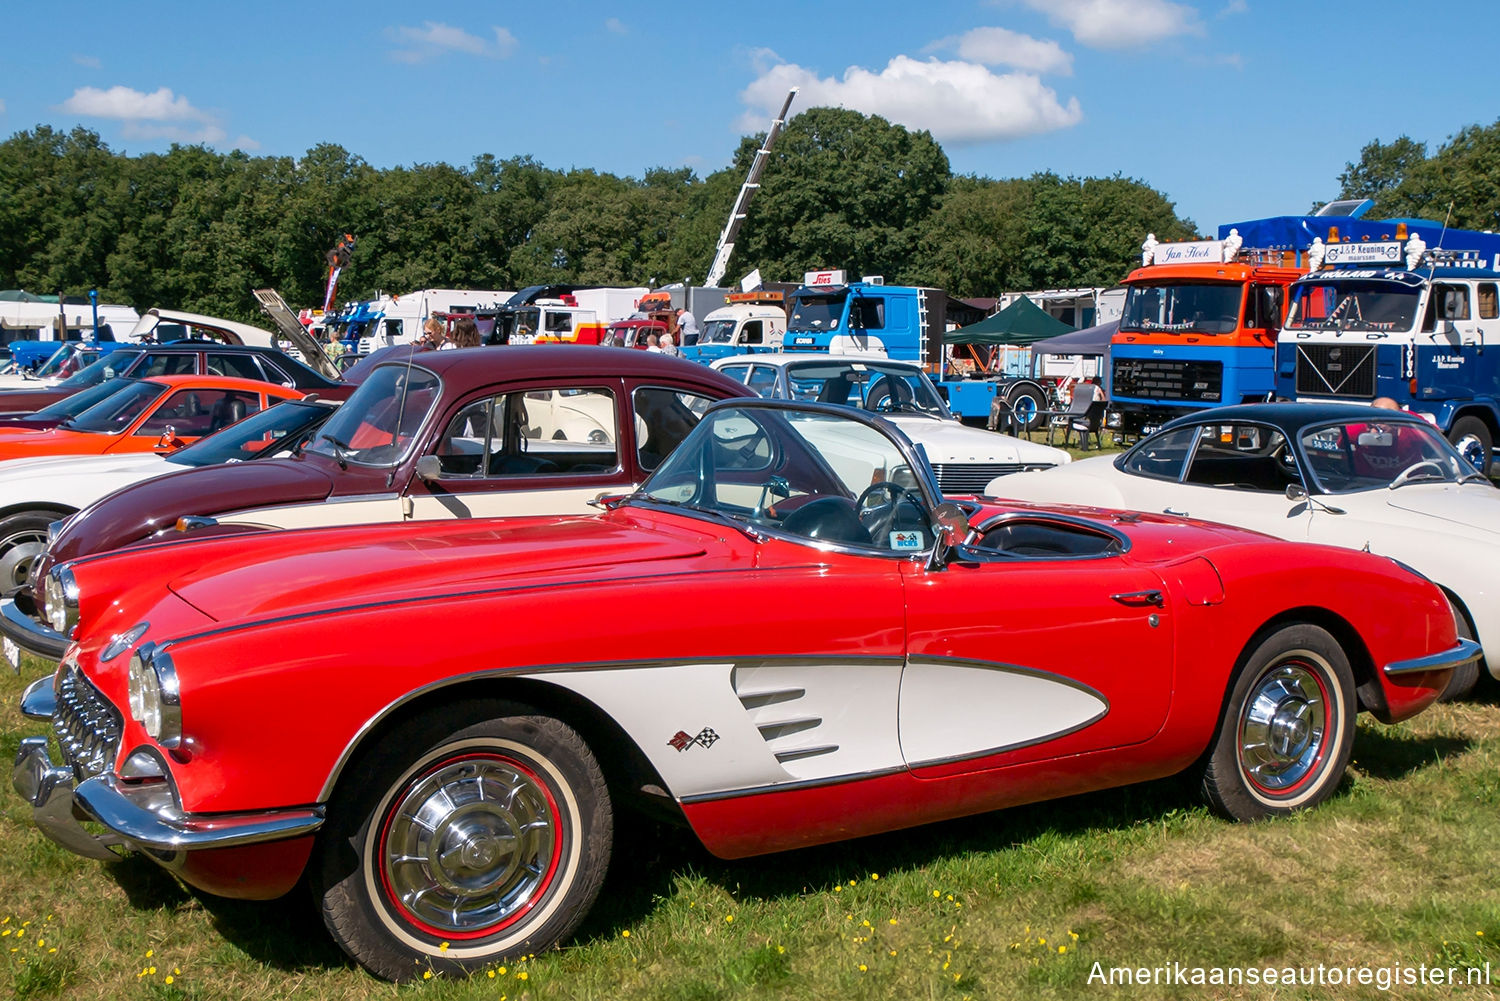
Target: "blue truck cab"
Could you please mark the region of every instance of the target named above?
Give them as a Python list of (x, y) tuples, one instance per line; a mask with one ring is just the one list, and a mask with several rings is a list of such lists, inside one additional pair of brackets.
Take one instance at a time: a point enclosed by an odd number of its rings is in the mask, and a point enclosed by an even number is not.
[(884, 353), (890, 358), (928, 363), (936, 360), (944, 327), (946, 297), (940, 290), (888, 285), (876, 277), (847, 283), (843, 270), (806, 272), (803, 285), (787, 295), (787, 328), (783, 340), (783, 351), (820, 351), (836, 353)]

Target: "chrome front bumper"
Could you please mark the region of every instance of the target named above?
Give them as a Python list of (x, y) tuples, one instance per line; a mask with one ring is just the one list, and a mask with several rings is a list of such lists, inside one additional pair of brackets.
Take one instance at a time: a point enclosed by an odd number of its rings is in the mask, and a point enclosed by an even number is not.
[(0, 599), (0, 633), (14, 641), (21, 649), (55, 663), (61, 660), (68, 644), (66, 637), (33, 619), (19, 608), (13, 598)]
[[(80, 856), (111, 861), (121, 856), (117, 849), (152, 852), (159, 857), (188, 851), (233, 847), (292, 838), (314, 833), (325, 820), (322, 806), (236, 814), (194, 815), (175, 809), (175, 799), (160, 781), (139, 786), (122, 782), (110, 772), (76, 783), (73, 769), (51, 763), (47, 737), (30, 737), (21, 741), (12, 775), (13, 788), (33, 807), (33, 819), (45, 836)], [(22, 699), (22, 713), (33, 718), (50, 718), (53, 698), (50, 676), (30, 685)], [(96, 822), (105, 829), (97, 834), (84, 827), (84, 822)]]
[(1482, 648), (1474, 641), (1460, 638), (1455, 646), (1449, 650), (1419, 658), (1389, 663), (1384, 666), (1383, 672), (1386, 677), (1393, 678), (1447, 669), (1455, 669), (1482, 656)]

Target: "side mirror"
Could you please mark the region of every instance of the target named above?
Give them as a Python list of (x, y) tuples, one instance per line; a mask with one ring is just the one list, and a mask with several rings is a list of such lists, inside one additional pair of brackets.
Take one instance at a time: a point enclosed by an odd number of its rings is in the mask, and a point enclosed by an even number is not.
[(936, 540), (931, 561), (929, 565), (930, 569), (939, 569), (947, 564), (950, 554), (968, 538), (970, 527), (967, 514), (960, 505), (951, 501), (944, 501), (937, 506), (932, 514), (931, 527)]
[(605, 511), (613, 510), (621, 504), (628, 498), (629, 494), (605, 491), (601, 493), (586, 503)]
[(188, 444), (178, 437), (174, 426), (168, 425), (164, 430), (154, 447), (155, 451), (175, 451)]
[(1286, 500), (1294, 502), (1301, 502), (1307, 500), (1308, 494), (1303, 485), (1298, 483), (1292, 483), (1287, 485), (1285, 492)]
[(417, 460), (415, 468), (415, 476), (425, 482), (432, 482), (442, 478), (441, 460), (435, 455), (424, 455)]

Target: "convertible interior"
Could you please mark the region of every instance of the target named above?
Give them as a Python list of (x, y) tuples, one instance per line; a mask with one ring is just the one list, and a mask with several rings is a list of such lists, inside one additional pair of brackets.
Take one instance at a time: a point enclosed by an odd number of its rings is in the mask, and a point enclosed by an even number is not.
[(1026, 558), (1049, 557), (1081, 557), (1115, 555), (1125, 551), (1124, 538), (1100, 526), (1061, 517), (1024, 514), (1005, 514), (989, 520), (979, 527), (969, 545), (975, 548)]

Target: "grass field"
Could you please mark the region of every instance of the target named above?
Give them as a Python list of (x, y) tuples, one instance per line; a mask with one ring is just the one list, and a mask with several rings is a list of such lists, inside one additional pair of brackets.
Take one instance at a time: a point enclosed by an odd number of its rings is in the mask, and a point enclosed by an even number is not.
[[(73, 857), (37, 834), (20, 799), (7, 788), (0, 818), (0, 988), (18, 998), (360, 998), (417, 994), (441, 998), (709, 999), (770, 996), (817, 999), (1080, 997), (1095, 991), (1110, 997), (1494, 997), (1496, 986), (1303, 987), (1107, 986), (1096, 982), (1110, 967), (1300, 967), (1379, 968), (1432, 966), (1500, 970), (1500, 816), (1500, 705), (1491, 700), (1435, 709), (1398, 728), (1362, 722), (1349, 778), (1331, 802), (1295, 819), (1244, 826), (1211, 817), (1182, 781), (1165, 781), (779, 856), (728, 863), (709, 857), (684, 832), (627, 822), (600, 904), (570, 946), (459, 981), (432, 979), (397, 989), (348, 964), (328, 938), (304, 894), (269, 903), (232, 902), (197, 895), (143, 859), (105, 865)], [(24, 682), (44, 672), (34, 661), (18, 676), (0, 676), (0, 749), (11, 761), (20, 737), (44, 731), (14, 710)]]

